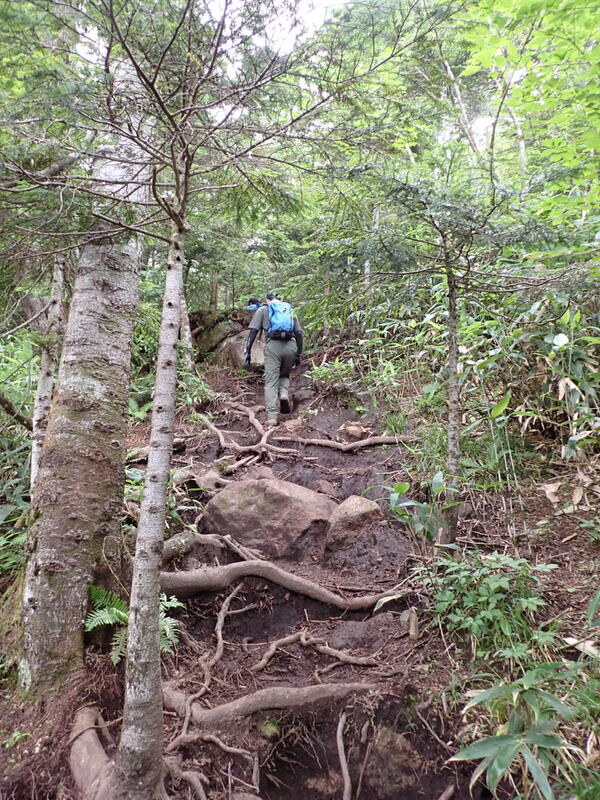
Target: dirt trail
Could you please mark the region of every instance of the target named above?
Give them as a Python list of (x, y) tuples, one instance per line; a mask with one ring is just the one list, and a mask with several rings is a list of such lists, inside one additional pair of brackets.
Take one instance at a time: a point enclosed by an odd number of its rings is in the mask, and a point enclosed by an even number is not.
[[(235, 790), (266, 800), (323, 800), (361, 797), (365, 800), (432, 800), (467, 797), (468, 778), (464, 770), (444, 763), (456, 746), (437, 706), (448, 681), (447, 665), (432, 666), (431, 641), (424, 630), (419, 637), (409, 636), (409, 608), (419, 605), (408, 584), (407, 571), (414, 557), (413, 546), (393, 520), (386, 517), (345, 548), (325, 554), (318, 541), (289, 557), (277, 559), (275, 566), (348, 599), (377, 594), (400, 585), (400, 597), (373, 615), (373, 605), (361, 611), (343, 610), (257, 576), (231, 582), (220, 594), (205, 591), (188, 601), (184, 641), (168, 670), (165, 705), (177, 714), (168, 719), (172, 749), (186, 767), (201, 764), (213, 798), (236, 797)], [(350, 443), (382, 434), (377, 418), (357, 419), (351, 409), (324, 400), (308, 390), (301, 374), (294, 379), (295, 408), (273, 433), (263, 437), (262, 389), (259, 376), (240, 378), (215, 369), (207, 378), (221, 397), (206, 426), (182, 424), (178, 433), (188, 445), (175, 459), (176, 466), (208, 470), (220, 462), (227, 480), (240, 481), (258, 464), (270, 467), (275, 476), (341, 500), (364, 493), (385, 508), (387, 487), (405, 478), (410, 453), (399, 444), (369, 445), (354, 452), (288, 441), (297, 438)], [(206, 537), (168, 567), (180, 571), (239, 561), (240, 556), (227, 547), (214, 551)], [(180, 770), (171, 787), (186, 797)], [(222, 744), (205, 737), (208, 724)], [(260, 441), (267, 446), (250, 449)]]

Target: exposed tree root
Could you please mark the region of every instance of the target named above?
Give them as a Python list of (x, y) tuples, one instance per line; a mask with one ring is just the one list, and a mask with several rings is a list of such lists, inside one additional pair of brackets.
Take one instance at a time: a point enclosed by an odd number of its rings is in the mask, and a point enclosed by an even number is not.
[(165, 764), (169, 772), (174, 779), (187, 782), (191, 787), (198, 800), (208, 800), (207, 796), (202, 783), (200, 773), (193, 771), (182, 769), (177, 759), (173, 757), (166, 757)]
[(206, 545), (219, 549), (223, 549), (226, 546), (221, 537), (215, 534), (199, 534), (193, 531), (187, 531), (170, 538), (163, 545), (162, 564), (164, 565), (177, 556), (187, 554), (195, 544)]
[(264, 435), (265, 431), (264, 427), (256, 417), (254, 411), (246, 406), (236, 402), (230, 402), (227, 407), (243, 413), (248, 416), (249, 421), (261, 437)]
[[(166, 541), (163, 546), (162, 563), (164, 565), (177, 556), (183, 555), (189, 552), (195, 544), (213, 547), (220, 551), (227, 548), (244, 560), (255, 560), (264, 558), (258, 550), (246, 548), (237, 542), (229, 535), (220, 536), (216, 534), (200, 534), (193, 531), (188, 531), (177, 535)], [(201, 515), (197, 521), (201, 520)]]
[(367, 666), (377, 666), (377, 661), (372, 657), (354, 656), (346, 652), (329, 647), (323, 639), (315, 638), (307, 638), (307, 632), (305, 629), (273, 642), (258, 663), (250, 667), (250, 671), (257, 672), (261, 670), (266, 666), (277, 651), (287, 645), (299, 642), (302, 646), (313, 646), (317, 651), (335, 658), (342, 662), (352, 664)]
[(202, 592), (222, 590), (239, 578), (253, 576), (268, 580), (292, 591), (333, 606), (342, 610), (359, 610), (369, 608), (382, 598), (398, 594), (393, 589), (373, 595), (351, 598), (345, 598), (308, 579), (297, 576), (282, 569), (269, 561), (253, 560), (219, 566), (179, 572), (161, 572), (161, 589), (168, 594), (173, 594), (180, 598), (187, 598)]
[(337, 728), (336, 739), (339, 760), (344, 784), (343, 795), (343, 800), (351, 800), (352, 788), (347, 759), (345, 754), (345, 750), (343, 737), (343, 733), (346, 720), (346, 713), (345, 711), (340, 714)]
[[(192, 719), (198, 726), (209, 727), (241, 717), (248, 716), (256, 712), (271, 709), (301, 709), (316, 703), (341, 699), (353, 693), (372, 691), (377, 688), (377, 684), (361, 683), (350, 683), (348, 684), (325, 684), (296, 688), (284, 686), (262, 689), (225, 704), (211, 708), (205, 708), (196, 703), (192, 704)], [(186, 708), (186, 694), (166, 685), (163, 688), (164, 705), (169, 709), (173, 710), (183, 716)]]
[(242, 445), (232, 441), (226, 442), (225, 437), (225, 432), (220, 430), (209, 420), (203, 416), (199, 416), (202, 422), (218, 439), (220, 450), (231, 449), (240, 453), (247, 453), (252, 452), (261, 454), (264, 453), (275, 453), (279, 455), (298, 455), (296, 449), (292, 448), (284, 448), (273, 445), (268, 442), (268, 437), (272, 435), (274, 429), (269, 429), (263, 433), (259, 442), (249, 445)]
[(233, 474), (243, 467), (250, 467), (257, 463), (260, 459), (260, 455), (251, 455), (243, 458), (236, 462), (222, 466), (220, 471), (224, 474), (229, 475)]
[[(166, 750), (167, 753), (171, 752), (181, 745), (182, 741), (187, 735), (192, 712), (192, 703), (201, 697), (208, 691), (211, 681), (211, 668), (221, 659), (224, 650), (223, 631), (225, 620), (229, 612), (229, 608), (232, 601), (242, 588), (241, 582), (230, 593), (224, 601), (219, 612), (215, 626), (215, 635), (217, 639), (217, 645), (213, 654), (210, 658), (204, 657), (200, 659), (200, 665), (203, 671), (203, 685), (198, 691), (186, 698), (184, 720), (180, 734), (171, 741)], [(239, 609), (242, 611), (247, 609)]]
[(110, 760), (101, 743), (98, 734), (99, 708), (94, 705), (81, 708), (76, 712), (71, 732), (69, 761), (72, 776), (82, 798), (94, 798), (98, 795), (109, 767)]
[(362, 448), (386, 444), (390, 444), (401, 445), (405, 443), (414, 441), (414, 437), (380, 436), (375, 436), (353, 442), (342, 443), (333, 440), (323, 439), (310, 439), (299, 437), (284, 437), (278, 436), (274, 437), (277, 441), (290, 442), (295, 442), (307, 446), (319, 446), (326, 447), (346, 452), (351, 452)]

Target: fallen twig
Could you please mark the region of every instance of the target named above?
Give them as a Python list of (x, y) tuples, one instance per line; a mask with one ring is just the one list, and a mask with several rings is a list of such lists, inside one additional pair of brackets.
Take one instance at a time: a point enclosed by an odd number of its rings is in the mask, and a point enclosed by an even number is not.
[(437, 800), (451, 800), (455, 793), (456, 788), (454, 783), (450, 783), (443, 792)]
[(393, 595), (397, 596), (397, 592), (390, 590), (373, 595), (349, 598), (336, 594), (309, 579), (300, 577), (284, 570), (269, 561), (254, 560), (179, 572), (161, 572), (161, 587), (164, 592), (183, 598), (190, 597), (202, 592), (222, 590), (239, 578), (250, 576), (262, 578), (295, 592), (343, 610), (359, 610), (371, 607), (380, 599)]
[[(243, 696), (237, 700), (212, 708), (204, 708), (197, 703), (192, 703), (192, 719), (197, 725), (208, 727), (241, 717), (248, 716), (256, 712), (271, 709), (280, 709), (303, 708), (314, 703), (341, 699), (350, 694), (375, 690), (378, 685), (369, 683), (355, 683), (341, 684), (323, 684), (297, 688), (286, 686), (269, 687)], [(186, 694), (166, 685), (162, 688), (165, 706), (183, 716), (185, 712)]]

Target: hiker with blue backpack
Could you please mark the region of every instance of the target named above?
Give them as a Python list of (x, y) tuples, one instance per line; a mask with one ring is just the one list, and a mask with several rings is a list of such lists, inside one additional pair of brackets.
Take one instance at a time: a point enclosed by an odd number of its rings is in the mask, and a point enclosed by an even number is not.
[(244, 358), (247, 365), (251, 366), (251, 349), (257, 335), (264, 330), (267, 338), (264, 356), (265, 382), (265, 404), (267, 416), (266, 427), (277, 426), (279, 412), (287, 414), (291, 411), (289, 395), (290, 374), (292, 367), (299, 365), (303, 346), (303, 332), (289, 304), (278, 299), (272, 292), (266, 295), (266, 303), (256, 310), (250, 323)]

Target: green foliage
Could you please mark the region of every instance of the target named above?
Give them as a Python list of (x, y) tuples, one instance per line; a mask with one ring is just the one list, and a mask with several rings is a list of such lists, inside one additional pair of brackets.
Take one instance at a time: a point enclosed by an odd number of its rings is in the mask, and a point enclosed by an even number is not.
[(431, 502), (425, 503), (406, 497), (411, 485), (406, 482), (397, 484), (390, 489), (390, 509), (398, 520), (408, 525), (413, 532), (431, 542), (438, 538), (439, 532), (446, 527), (443, 515), (445, 511), (453, 506), (455, 502), (446, 502), (442, 499), (455, 491), (449, 487), (445, 486), (443, 473), (439, 470), (426, 487)]
[(190, 372), (181, 358), (178, 363), (178, 373), (177, 400), (179, 404), (189, 409), (194, 409), (198, 411), (205, 409), (215, 400), (215, 394), (206, 381), (201, 375), (194, 371)]
[(480, 657), (491, 656), (511, 661), (526, 662), (535, 650), (552, 644), (554, 639), (552, 632), (534, 629), (535, 613), (546, 604), (539, 593), (540, 575), (557, 567), (552, 564), (533, 565), (525, 559), (494, 552), (465, 554), (461, 557), (439, 556), (433, 565), (419, 567), (413, 573), (431, 598), (433, 615), (447, 632), (470, 638), (473, 654)]
[(318, 366), (313, 361), (310, 370), (306, 374), (314, 388), (318, 391), (327, 394), (340, 395), (347, 395), (351, 390), (352, 382), (355, 377), (354, 363), (352, 359), (346, 360), (342, 360), (336, 357), (336, 359)]
[[(86, 617), (84, 627), (85, 631), (90, 631), (103, 626), (117, 626), (112, 639), (110, 657), (113, 664), (117, 664), (126, 654), (127, 640), (127, 628), (129, 617), (129, 611), (125, 601), (113, 592), (94, 586), (90, 586), (90, 599), (93, 609)], [(160, 596), (159, 609), (159, 619), (160, 647), (162, 652), (173, 653), (174, 647), (178, 642), (178, 622), (168, 615), (168, 611), (186, 607), (174, 597), (168, 598), (163, 592)]]
[(555, 733), (560, 720), (571, 720), (575, 715), (573, 709), (561, 699), (546, 689), (575, 676), (577, 669), (565, 669), (564, 663), (549, 663), (525, 672), (522, 678), (509, 683), (505, 682), (476, 694), (465, 706), (465, 713), (476, 706), (483, 705), (493, 719), (500, 723), (494, 736), (480, 739), (462, 750), (449, 760), (454, 761), (482, 760), (471, 778), (471, 789), (485, 771), (487, 785), (494, 794), (502, 780), (508, 776), (514, 763), (522, 772), (521, 780), (526, 788), (523, 797), (528, 798), (534, 793), (544, 800), (553, 800), (555, 796), (549, 780), (552, 767), (568, 777), (569, 772), (565, 757), (568, 752), (580, 755), (580, 749)]

